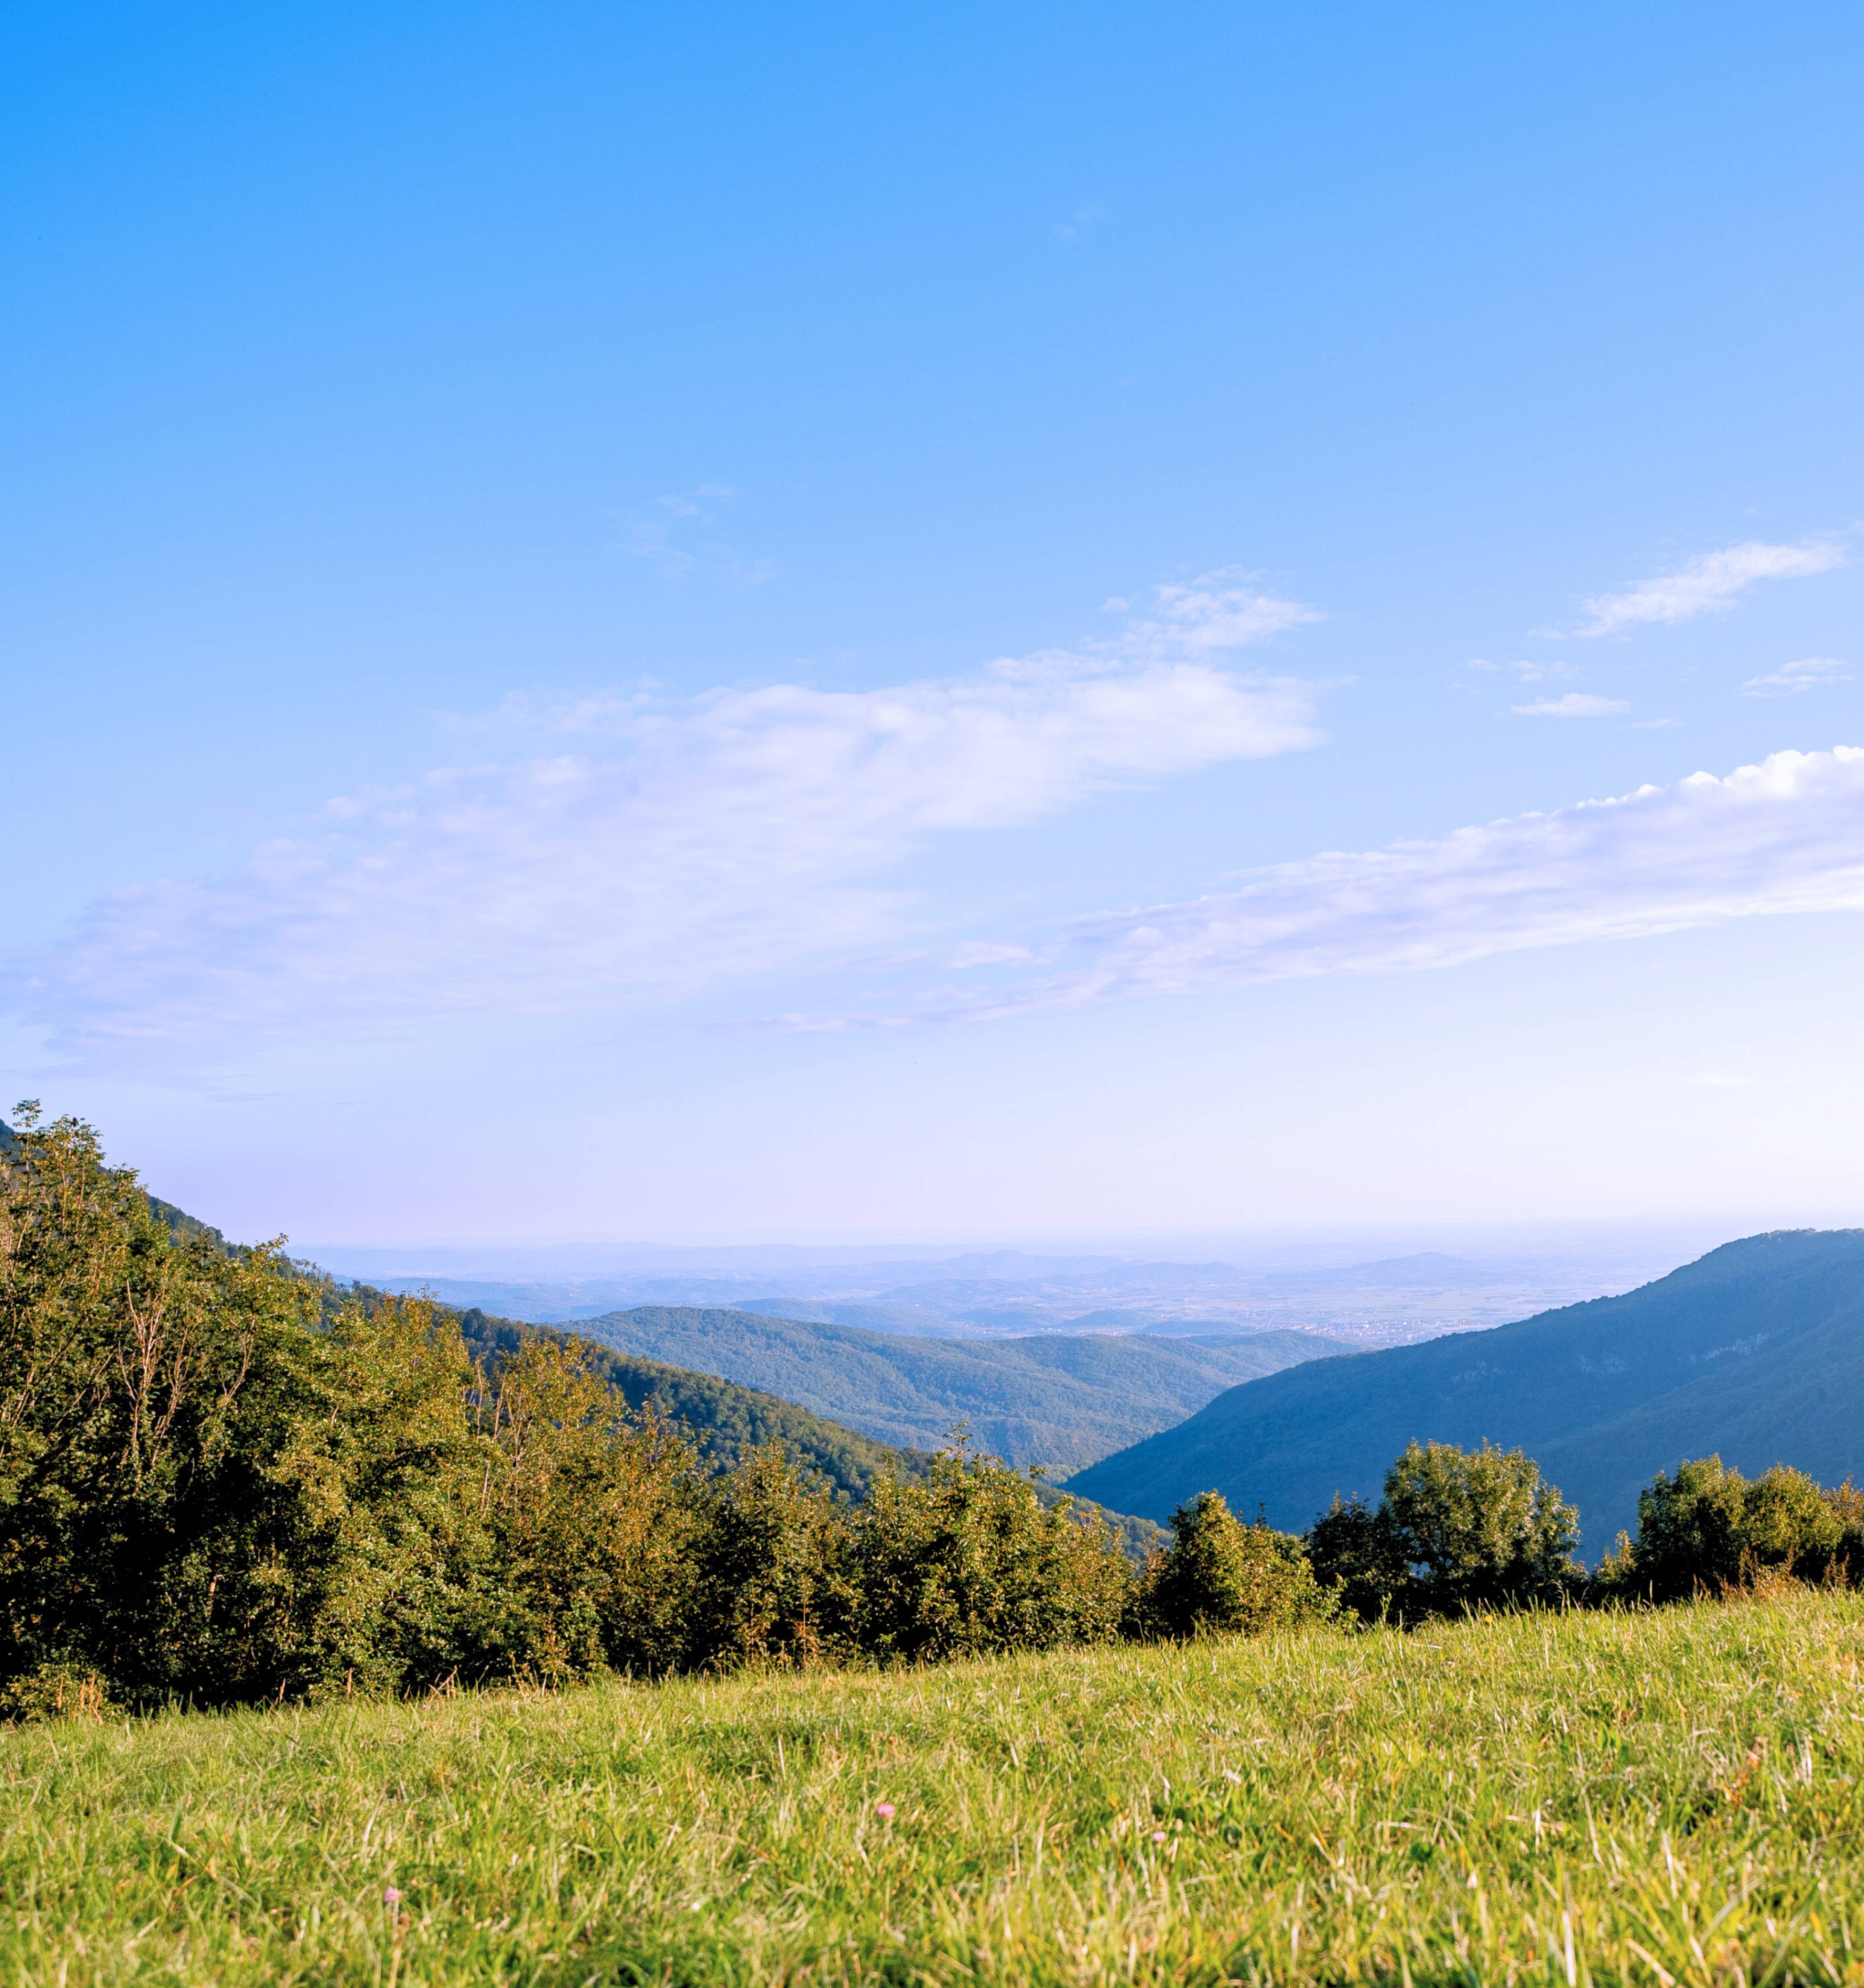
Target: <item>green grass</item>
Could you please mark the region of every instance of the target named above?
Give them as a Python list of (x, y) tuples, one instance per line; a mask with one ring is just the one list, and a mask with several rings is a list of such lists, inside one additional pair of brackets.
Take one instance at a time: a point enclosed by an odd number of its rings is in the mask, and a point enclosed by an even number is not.
[(1864, 1601), (1810, 1595), (1752, 1605), (1490, 1621), (1422, 1633), (1070, 1654), (904, 1674), (770, 1678), (39, 1728), (0, 1733), (0, 1984), (100, 1983), (862, 1983), (1864, 1981)]

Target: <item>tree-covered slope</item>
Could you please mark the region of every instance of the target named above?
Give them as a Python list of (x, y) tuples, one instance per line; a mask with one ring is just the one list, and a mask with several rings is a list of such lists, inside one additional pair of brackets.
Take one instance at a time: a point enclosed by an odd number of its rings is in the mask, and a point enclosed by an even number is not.
[(756, 1448), (778, 1441), (802, 1468), (831, 1486), (838, 1497), (856, 1501), (864, 1496), (875, 1476), (889, 1467), (908, 1479), (923, 1476), (930, 1455), (882, 1443), (761, 1391), (621, 1352), (578, 1335), (518, 1324), (474, 1310), (458, 1315), (462, 1336), (472, 1353), (494, 1368), (515, 1351), (525, 1336), (534, 1334), (585, 1348), (590, 1368), (636, 1408), (651, 1404), (664, 1416), (692, 1432), (707, 1464), (728, 1471)]
[[(30, 1283), (20, 1269), (19, 1233), (44, 1239), (51, 1208), (67, 1228), (73, 1209), (83, 1216), (72, 1232), (94, 1256), (108, 1244), (148, 1276), (153, 1264), (178, 1280), (154, 1315), (177, 1312), (191, 1263), (203, 1311), (188, 1330), (238, 1334), (259, 1330), (211, 1281), (216, 1277), (248, 1298), (257, 1289), (299, 1330), (321, 1320), (325, 1351), (334, 1354), (357, 1319), (374, 1326), (407, 1320), (407, 1301), (362, 1284), (341, 1285), (313, 1266), (227, 1242), (219, 1232), (147, 1192), (130, 1170), (108, 1168), (89, 1128), (68, 1120), (22, 1139), (0, 1120), (0, 1198), (29, 1212), (22, 1232), (1, 1208), (0, 1229), (12, 1237), (0, 1283), (17, 1342)], [(805, 1480), (824, 1484), (842, 1503), (861, 1504), (884, 1475), (908, 1482), (926, 1477), (935, 1460), (926, 1451), (887, 1443), (829, 1421), (805, 1407), (722, 1378), (631, 1354), (577, 1334), (436, 1305), (437, 1334), (414, 1325), (415, 1337), (453, 1377), (437, 1384), (456, 1414), (474, 1361), (501, 1386), (538, 1351), (525, 1342), (539, 1339), (565, 1351), (637, 1409), (649, 1405), (693, 1439), (705, 1472), (723, 1476), (770, 1445), (780, 1445)], [(71, 1355), (73, 1321), (53, 1306), (59, 1323), (47, 1344), (15, 1362), (25, 1399), (44, 1391), (46, 1356), (53, 1346)], [(123, 1296), (120, 1266), (95, 1273), (82, 1314), (85, 1330)], [(1157, 1527), (1109, 1511), (1104, 1516), (1130, 1557), (1138, 1559), (1158, 1539)], [(85, 1354), (78, 1361), (89, 1387), (121, 1363)], [(180, 1385), (185, 1354), (174, 1354), (175, 1371), (157, 1361), (163, 1388)], [(1073, 1500), (1050, 1485), (1037, 1486), (1035, 1495), (1045, 1508)]]
[[(171, 1236), (178, 1239), (198, 1235), (222, 1250), (235, 1246), (228, 1245), (220, 1231), (187, 1214), (184, 1210), (144, 1190), (146, 1200), (152, 1213), (167, 1226)], [(0, 1159), (14, 1155), (20, 1150), (19, 1136), (4, 1120), (0, 1120)]]
[(1299, 1332), (1270, 1332), (1214, 1344), (1131, 1335), (1046, 1334), (1012, 1340), (956, 1341), (882, 1334), (855, 1327), (783, 1320), (733, 1310), (643, 1307), (580, 1323), (582, 1334), (637, 1355), (731, 1380), (791, 1400), (883, 1442), (912, 1449), (935, 1446), (960, 1422), (983, 1447), (1014, 1463), (1072, 1470), (1182, 1418), (1236, 1382), (1330, 1352), (1340, 1343)]
[(1515, 1324), (1380, 1352), (1314, 1362), (1230, 1389), (1183, 1423), (1077, 1473), (1069, 1488), (1119, 1509), (1161, 1519), (1196, 1492), (1213, 1486), (1247, 1512), (1263, 1506), (1274, 1524), (1304, 1527), (1339, 1493), (1375, 1494), (1389, 1462), (1411, 1439), (1524, 1446), (1579, 1506), (1588, 1551), (1602, 1550), (1619, 1528), (1634, 1526), (1637, 1488), (1683, 1457), (1717, 1452), (1747, 1472), (1784, 1459), (1828, 1482), (1864, 1469), (1864, 1230), (1774, 1232), (1729, 1244), (1638, 1291), (1561, 1309)]

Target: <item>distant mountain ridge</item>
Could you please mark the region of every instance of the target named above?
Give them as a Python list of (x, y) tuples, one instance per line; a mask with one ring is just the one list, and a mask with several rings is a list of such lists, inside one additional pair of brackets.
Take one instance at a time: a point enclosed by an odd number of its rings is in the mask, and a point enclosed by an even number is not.
[(1179, 1425), (1074, 1474), (1067, 1486), (1084, 1496), (1155, 1520), (1207, 1487), (1282, 1526), (1304, 1528), (1339, 1493), (1375, 1496), (1389, 1462), (1411, 1439), (1524, 1447), (1579, 1507), (1588, 1554), (1604, 1550), (1618, 1529), (1634, 1527), (1638, 1489), (1683, 1457), (1717, 1452), (1748, 1472), (1784, 1460), (1832, 1483), (1864, 1469), (1864, 1229), (1777, 1232), (1729, 1243), (1638, 1290), (1552, 1310), (1514, 1324), (1305, 1364), (1235, 1387)]
[(1280, 1263), (1035, 1256), (1014, 1251), (973, 1253), (909, 1263), (890, 1254), (873, 1261), (827, 1261), (819, 1251), (698, 1250), (682, 1267), (659, 1253), (628, 1268), (518, 1249), (499, 1267), (489, 1256), (437, 1249), (423, 1263), (414, 1249), (327, 1246), (307, 1252), (330, 1270), (389, 1290), (424, 1291), (456, 1307), (543, 1323), (568, 1324), (645, 1307), (733, 1310), (902, 1335), (968, 1338), (1142, 1331), (1164, 1337), (1300, 1330), (1339, 1338), (1358, 1348), (1412, 1342), (1443, 1331), (1504, 1324), (1577, 1300), (1629, 1289), (1669, 1269), (1717, 1237), (1699, 1236), (1673, 1246), (1595, 1237), (1474, 1260), (1433, 1249), (1356, 1263), (1335, 1261), (1338, 1249), (1288, 1250)]
[(983, 1447), (1015, 1463), (1073, 1470), (1182, 1418), (1236, 1382), (1338, 1351), (1341, 1342), (1291, 1330), (1196, 1341), (1136, 1335), (1045, 1334), (1014, 1339), (957, 1340), (877, 1333), (864, 1328), (729, 1310), (644, 1307), (576, 1323), (578, 1333), (637, 1355), (763, 1389), (885, 1442), (914, 1449), (935, 1447), (962, 1422)]

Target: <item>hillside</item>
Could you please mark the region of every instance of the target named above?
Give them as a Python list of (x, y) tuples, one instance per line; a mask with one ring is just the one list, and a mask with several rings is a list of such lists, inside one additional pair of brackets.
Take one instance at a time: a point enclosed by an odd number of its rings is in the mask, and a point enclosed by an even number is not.
[(981, 1445), (1015, 1463), (1073, 1470), (1182, 1419), (1236, 1383), (1338, 1350), (1338, 1341), (1284, 1330), (1204, 1343), (1131, 1335), (1045, 1334), (1006, 1340), (956, 1341), (878, 1333), (857, 1327), (778, 1319), (739, 1311), (678, 1307), (640, 1307), (578, 1323), (581, 1334), (638, 1356), (734, 1381), (793, 1401), (881, 1441), (907, 1448), (934, 1448), (962, 1421)]
[(1214, 1486), (1247, 1513), (1263, 1506), (1274, 1524), (1303, 1528), (1339, 1493), (1375, 1495), (1389, 1461), (1412, 1438), (1524, 1447), (1580, 1509), (1588, 1553), (1604, 1550), (1619, 1528), (1635, 1526), (1636, 1492), (1657, 1470), (1713, 1451), (1749, 1472), (1783, 1459), (1831, 1483), (1864, 1469), (1864, 1230), (1783, 1232), (1733, 1242), (1636, 1291), (1554, 1310), (1514, 1324), (1399, 1348), (1314, 1362), (1231, 1388), (1182, 1424), (1076, 1474), (1069, 1484), (1082, 1496), (1159, 1520), (1196, 1491)]
[[(238, 1246), (229, 1246), (220, 1231), (197, 1219), (174, 1205), (144, 1191), (151, 1213), (167, 1226), (171, 1236), (178, 1239), (195, 1236), (206, 1238), (217, 1248), (224, 1251)], [(19, 1139), (10, 1125), (0, 1119), (0, 1160), (9, 1156), (19, 1148)]]
[[(923, 1475), (929, 1456), (884, 1444), (765, 1392), (631, 1355), (573, 1334), (546, 1332), (546, 1335), (587, 1347), (591, 1368), (637, 1409), (651, 1403), (663, 1416), (689, 1429), (708, 1465), (727, 1471), (753, 1449), (780, 1441), (793, 1459), (828, 1484), (838, 1498), (857, 1501), (865, 1495), (874, 1476), (889, 1467), (908, 1479)], [(523, 1335), (543, 1330), (473, 1311), (458, 1315), (459, 1328), (470, 1351), (493, 1367), (516, 1349)]]
[[(795, 1464), (827, 1486), (837, 1500), (858, 1503), (866, 1496), (876, 1476), (888, 1470), (907, 1481), (923, 1478), (932, 1459), (932, 1451), (882, 1442), (770, 1393), (700, 1372), (628, 1354), (581, 1334), (442, 1307), (443, 1315), (455, 1319), (469, 1351), (494, 1372), (527, 1334), (554, 1339), (581, 1350), (594, 1371), (638, 1409), (648, 1405), (692, 1435), (706, 1466), (717, 1472), (729, 1472), (753, 1450), (780, 1442)], [(1140, 1560), (1163, 1536), (1155, 1522), (1108, 1510), (1053, 1484), (1037, 1486), (1039, 1499), (1048, 1507), (1067, 1499), (1111, 1527), (1130, 1559)], [(375, 1303), (383, 1294), (358, 1285), (345, 1292), (332, 1286), (333, 1300), (354, 1296)]]
[[(469, 1351), (494, 1371), (528, 1333), (540, 1333), (583, 1348), (596, 1371), (634, 1408), (650, 1403), (693, 1436), (705, 1464), (716, 1472), (729, 1472), (754, 1449), (778, 1442), (805, 1473), (826, 1485), (837, 1499), (857, 1503), (865, 1497), (876, 1476), (888, 1469), (908, 1480), (922, 1477), (931, 1461), (930, 1449), (887, 1442), (839, 1424), (773, 1394), (720, 1376), (641, 1357), (561, 1327), (539, 1327), (442, 1303), (440, 1314), (456, 1324)], [(311, 1266), (299, 1264), (295, 1273), (320, 1291), (326, 1320), (353, 1300), (373, 1310), (389, 1295), (366, 1283), (342, 1284)], [(139, 1187), (151, 1212), (177, 1242), (190, 1236), (205, 1237), (218, 1251), (237, 1255), (244, 1246), (227, 1244), (220, 1232)], [(1105, 1510), (1098, 1513), (1112, 1527), (1129, 1557), (1141, 1559), (1160, 1536), (1153, 1522)], [(0, 1119), (0, 1159), (15, 1153), (20, 1142), (10, 1126)], [(1047, 1483), (1037, 1487), (1042, 1503), (1050, 1506), (1074, 1496)]]

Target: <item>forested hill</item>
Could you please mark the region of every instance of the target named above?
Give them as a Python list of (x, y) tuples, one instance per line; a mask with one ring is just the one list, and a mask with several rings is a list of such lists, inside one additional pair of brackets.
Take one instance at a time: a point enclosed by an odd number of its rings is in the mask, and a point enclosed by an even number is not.
[[(198, 1221), (178, 1207), (144, 1190), (144, 1196), (153, 1214), (167, 1228), (171, 1236), (178, 1238), (199, 1235), (222, 1249), (239, 1246), (227, 1245), (220, 1231)], [(0, 1158), (13, 1154), (19, 1149), (19, 1137), (5, 1120), (0, 1120)]]
[(642, 1307), (578, 1323), (580, 1333), (631, 1353), (766, 1390), (888, 1443), (915, 1449), (936, 1446), (962, 1422), (983, 1448), (1016, 1464), (1074, 1469), (1144, 1436), (1177, 1423), (1235, 1383), (1338, 1351), (1342, 1343), (1308, 1333), (1280, 1330), (1207, 1341), (1143, 1335), (1047, 1334), (1007, 1339), (961, 1340), (885, 1334), (860, 1327), (786, 1320), (732, 1310)]
[[(885, 1444), (765, 1391), (622, 1352), (565, 1330), (527, 1325), (470, 1310), (456, 1315), (469, 1350), (495, 1370), (529, 1336), (556, 1340), (582, 1352), (590, 1368), (638, 1408), (649, 1405), (692, 1434), (704, 1461), (715, 1472), (728, 1472), (756, 1448), (778, 1441), (801, 1469), (829, 1486), (837, 1499), (857, 1503), (866, 1496), (876, 1476), (889, 1469), (905, 1481), (923, 1479), (932, 1461), (932, 1450)], [(1068, 1499), (1105, 1520), (1130, 1557), (1139, 1559), (1164, 1536), (1155, 1523), (1099, 1507), (1054, 1486), (1041, 1483), (1037, 1495), (1046, 1507)]]
[[(882, 1442), (760, 1388), (628, 1353), (582, 1334), (441, 1305), (438, 1316), (457, 1326), (469, 1351), (495, 1371), (530, 1334), (577, 1348), (590, 1368), (637, 1409), (649, 1404), (692, 1436), (705, 1465), (715, 1473), (729, 1472), (752, 1452), (779, 1442), (805, 1476), (826, 1485), (837, 1499), (858, 1503), (884, 1470), (910, 1482), (924, 1478), (932, 1461), (932, 1448)], [(223, 1255), (238, 1259), (245, 1246), (228, 1243), (220, 1232), (138, 1186), (149, 1209), (177, 1242), (200, 1238)], [(390, 1300), (386, 1294), (362, 1284), (340, 1285), (309, 1265), (299, 1265), (296, 1273), (322, 1290), (326, 1318), (354, 1301), (373, 1311)], [(1109, 1511), (1102, 1513), (1130, 1554), (1138, 1557), (1156, 1542), (1159, 1530), (1152, 1523)], [(0, 1119), (0, 1158), (17, 1155), (20, 1141), (12, 1128)], [(1046, 1483), (1038, 1491), (1045, 1506), (1070, 1496)], [(949, 1432), (949, 1422), (936, 1432), (936, 1441)]]
[(577, 1334), (525, 1325), (471, 1310), (456, 1315), (463, 1338), (472, 1353), (495, 1370), (529, 1336), (554, 1340), (583, 1351), (589, 1367), (637, 1409), (651, 1404), (663, 1416), (691, 1431), (705, 1461), (715, 1470), (730, 1469), (753, 1450), (779, 1441), (800, 1466), (830, 1486), (837, 1497), (856, 1501), (865, 1496), (874, 1477), (889, 1466), (905, 1479), (921, 1478), (931, 1460), (929, 1453), (885, 1445), (763, 1391), (623, 1353)]
[(1715, 1454), (1748, 1472), (1784, 1459), (1830, 1483), (1864, 1472), (1864, 1230), (1777, 1232), (1728, 1244), (1658, 1281), (1622, 1296), (1566, 1307), (1514, 1324), (1375, 1353), (1314, 1362), (1230, 1389), (1183, 1423), (1076, 1474), (1069, 1488), (1122, 1510), (1162, 1519), (1182, 1500), (1213, 1486), (1245, 1512), (1263, 1506), (1274, 1525), (1306, 1527), (1337, 1493), (1376, 1496), (1389, 1460), (1412, 1439), (1524, 1447), (1579, 1509), (1588, 1552), (1603, 1551), (1619, 1529), (1635, 1527), (1638, 1489), (1683, 1458)]

